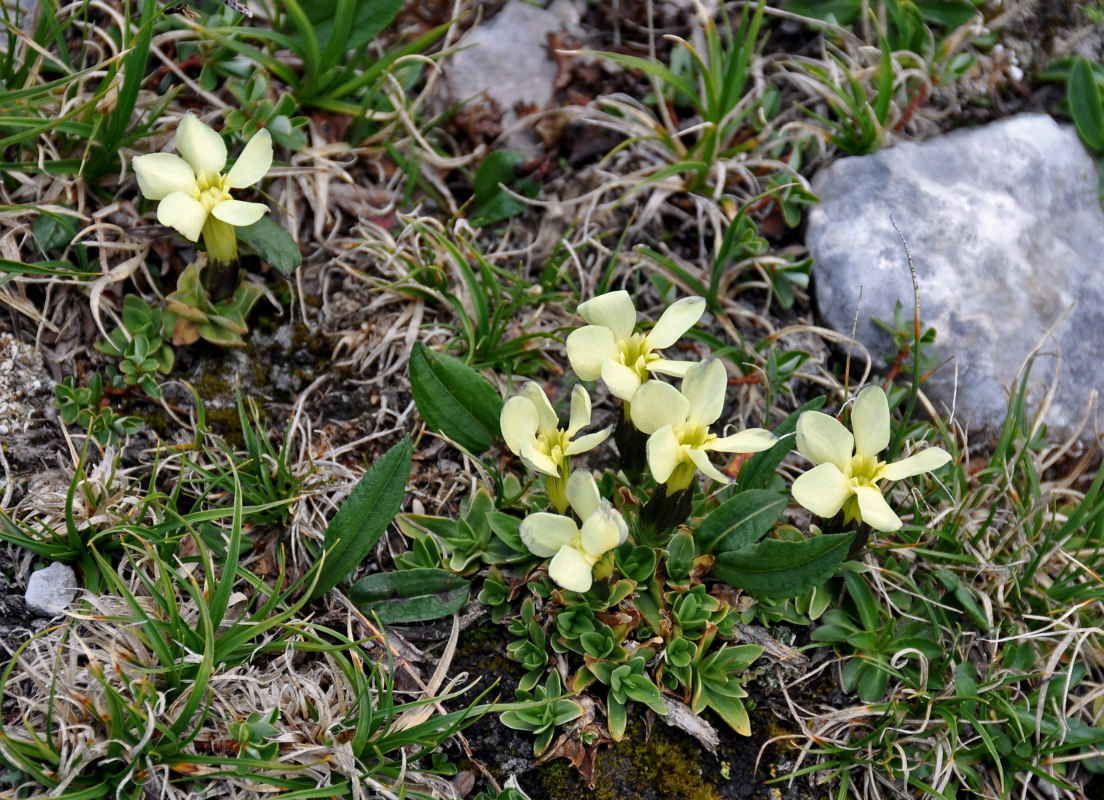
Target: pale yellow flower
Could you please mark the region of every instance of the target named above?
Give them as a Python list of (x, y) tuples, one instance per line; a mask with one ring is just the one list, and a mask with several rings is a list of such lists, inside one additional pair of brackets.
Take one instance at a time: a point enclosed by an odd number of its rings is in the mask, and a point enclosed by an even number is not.
[(570, 457), (591, 450), (605, 440), (611, 432), (607, 429), (575, 438), (577, 433), (591, 423), (591, 401), (585, 389), (578, 384), (572, 390), (569, 421), (566, 430), (559, 427), (559, 420), (543, 389), (536, 382), (527, 382), (519, 393), (504, 404), (500, 416), (500, 428), (507, 447), (532, 470), (549, 476), (567, 478)]
[(622, 516), (609, 502), (601, 497), (595, 480), (589, 472), (576, 471), (568, 478), (566, 491), (571, 507), (582, 522), (581, 528), (571, 517), (543, 512), (531, 514), (520, 523), (520, 535), (524, 544), (533, 554), (543, 558), (551, 558), (547, 573), (560, 587), (577, 592), (587, 592), (592, 586), (594, 565), (608, 552), (627, 540), (628, 528)]
[(647, 334), (634, 333), (637, 320), (637, 312), (628, 293), (622, 290), (599, 296), (580, 304), (578, 311), (589, 324), (572, 332), (566, 340), (567, 352), (572, 368), (581, 380), (603, 379), (612, 395), (630, 403), (635, 392), (653, 372), (682, 378), (692, 362), (666, 360), (655, 351), (669, 347), (698, 322), (705, 310), (705, 299), (698, 297), (685, 298), (671, 304)]
[(754, 428), (721, 438), (708, 429), (722, 414), (727, 383), (727, 374), (723, 364), (717, 359), (690, 365), (683, 380), (681, 391), (668, 384), (652, 381), (644, 384), (634, 396), (631, 406), (631, 418), (635, 428), (648, 435), (647, 456), (650, 471), (657, 482), (666, 483), (669, 495), (690, 485), (697, 469), (717, 482), (728, 483), (730, 479), (710, 463), (709, 452), (752, 453), (768, 449), (778, 441), (776, 436), (762, 428)]
[(792, 487), (793, 496), (798, 503), (819, 516), (829, 518), (843, 509), (847, 520), (864, 521), (879, 532), (895, 532), (903, 524), (883, 497), (882, 481), (891, 482), (937, 469), (952, 460), (950, 454), (938, 447), (930, 447), (900, 461), (888, 463), (879, 460), (878, 454), (888, 446), (890, 439), (890, 414), (886, 395), (880, 387), (870, 386), (859, 393), (852, 408), (851, 419), (854, 434), (832, 416), (819, 412), (805, 412), (800, 416), (797, 426), (797, 449), (817, 465), (797, 478)]
[(156, 153), (135, 157), (133, 165), (140, 189), (145, 198), (158, 201), (157, 218), (161, 224), (174, 228), (191, 241), (196, 242), (202, 236), (211, 260), (229, 263), (235, 259), (237, 248), (235, 226), (248, 226), (258, 221), (268, 210), (265, 205), (232, 199), (229, 190), (245, 188), (259, 182), (270, 169), (273, 158), (271, 135), (264, 128), (250, 139), (234, 166), (223, 176), (222, 172), (227, 160), (227, 149), (220, 135), (189, 112), (183, 118), (177, 130), (175, 145), (181, 156), (165, 153)]

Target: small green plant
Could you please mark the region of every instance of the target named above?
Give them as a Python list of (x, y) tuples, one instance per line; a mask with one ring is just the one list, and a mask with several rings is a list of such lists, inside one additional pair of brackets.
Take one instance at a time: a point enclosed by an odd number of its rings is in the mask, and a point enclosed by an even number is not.
[(206, 265), (198, 261), (187, 266), (178, 279), (177, 289), (167, 297), (167, 324), (172, 324), (172, 344), (179, 346), (193, 344), (201, 338), (213, 344), (225, 347), (243, 347), (245, 343), (242, 336), (248, 332), (247, 318), (253, 307), (264, 293), (260, 286), (247, 279), (241, 281), (229, 298), (214, 303), (202, 279), (202, 271)]
[(87, 379), (85, 385), (78, 388), (75, 377), (69, 376), (55, 387), (55, 405), (63, 422), (68, 425), (76, 424), (84, 429), (102, 446), (116, 445), (119, 441), (144, 429), (144, 423), (139, 417), (120, 415), (102, 403), (103, 397), (103, 377), (98, 373), (92, 373)]
[(113, 330), (106, 339), (95, 343), (97, 351), (122, 360), (117, 371), (111, 371), (112, 383), (117, 386), (140, 386), (150, 397), (157, 398), (162, 397), (156, 376), (169, 374), (174, 366), (175, 354), (171, 344), (164, 339), (165, 326), (161, 309), (152, 307), (137, 295), (127, 295), (124, 299), (121, 325)]

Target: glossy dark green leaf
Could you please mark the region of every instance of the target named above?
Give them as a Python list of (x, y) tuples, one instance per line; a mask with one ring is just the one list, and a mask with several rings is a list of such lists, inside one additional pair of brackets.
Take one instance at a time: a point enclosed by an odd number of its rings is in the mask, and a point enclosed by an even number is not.
[(350, 587), (349, 600), (364, 614), (377, 614), (383, 624), (394, 624), (437, 619), (450, 615), (462, 607), (469, 597), (470, 582), (446, 570), (435, 568), (419, 568), (366, 576)]
[(788, 504), (788, 497), (768, 490), (751, 489), (743, 491), (726, 501), (709, 515), (697, 530), (694, 537), (699, 552), (706, 553), (743, 549), (757, 542), (770, 530)]
[(717, 555), (712, 571), (712, 576), (756, 596), (764, 596), (778, 600), (797, 597), (833, 577), (846, 558), (855, 532), (838, 534), (823, 534), (798, 542), (768, 539), (742, 550), (727, 551)]
[(235, 228), (239, 239), (250, 247), (257, 255), (284, 275), (289, 275), (302, 263), (302, 255), (294, 238), (267, 213), (251, 226)]
[(335, 515), (324, 533), (325, 556), (311, 598), (319, 597), (354, 570), (375, 544), (400, 509), (412, 463), (412, 444), (408, 435), (378, 459), (366, 473)]
[(477, 170), (473, 180), (473, 207), (468, 219), (474, 227), (487, 226), (525, 211), (526, 203), (504, 190), (504, 185), (525, 196), (534, 197), (540, 188), (530, 179), (517, 180), (514, 167), (525, 159), (521, 153), (510, 150), (495, 150), (486, 156)]
[(445, 435), (473, 454), (485, 451), (499, 434), (499, 417), (503, 403), (495, 388), (476, 371), (459, 360), (432, 350), (418, 341), (412, 352), (409, 367), (412, 393), (421, 417), (430, 428)]
[(1087, 145), (1098, 152), (1104, 152), (1104, 105), (1102, 101), (1100, 87), (1097, 81), (1091, 64), (1087, 59), (1080, 57), (1073, 62), (1067, 84), (1067, 97), (1071, 115), (1080, 136)]

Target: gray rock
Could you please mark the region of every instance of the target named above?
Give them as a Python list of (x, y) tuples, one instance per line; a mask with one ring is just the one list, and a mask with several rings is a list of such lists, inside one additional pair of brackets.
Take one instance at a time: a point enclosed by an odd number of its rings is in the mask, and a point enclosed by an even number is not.
[[(942, 358), (952, 358), (925, 383), (927, 393), (943, 403), (974, 436), (999, 431), (1024, 360), (1039, 347), (1029, 381), (1031, 404), (1041, 401), (1060, 357), (1061, 375), (1047, 417), (1051, 438), (1064, 437), (1076, 429), (1094, 392), (1104, 387), (1100, 365), (1104, 359), (1104, 217), (1097, 194), (1097, 167), (1072, 128), (1043, 115), (1020, 115), (980, 128), (958, 131), (921, 144), (905, 143), (870, 155), (839, 160), (814, 178), (813, 187), (822, 200), (810, 213), (807, 240), (814, 263), (817, 306), (827, 325), (849, 335), (858, 311), (857, 337), (878, 359), (893, 355), (891, 338), (871, 323), (871, 317), (892, 321), (898, 299), (912, 320), (913, 291), (905, 253), (891, 222), (896, 221), (909, 243), (919, 280), (921, 320), (937, 330), (936, 350)], [(1104, 428), (1104, 413), (1099, 409), (1084, 434), (1094, 436)]]
[(76, 595), (79, 585), (76, 575), (71, 567), (56, 561), (45, 568), (33, 572), (29, 578), (25, 596), (25, 602), (28, 610), (41, 616), (53, 617), (67, 609)]
[[(473, 29), (459, 44), (466, 49), (458, 51), (446, 62), (449, 87), (454, 102), (466, 102), (484, 93), (501, 109), (503, 129), (509, 128), (519, 118), (514, 106), (521, 104), (543, 108), (553, 99), (553, 83), (559, 71), (549, 52), (549, 35), (565, 29), (571, 31), (578, 28), (579, 20), (577, 13), (569, 0), (554, 0), (547, 10), (521, 0), (510, 0), (493, 19)], [(531, 138), (510, 136), (508, 145), (531, 155), (537, 154), (534, 134)]]

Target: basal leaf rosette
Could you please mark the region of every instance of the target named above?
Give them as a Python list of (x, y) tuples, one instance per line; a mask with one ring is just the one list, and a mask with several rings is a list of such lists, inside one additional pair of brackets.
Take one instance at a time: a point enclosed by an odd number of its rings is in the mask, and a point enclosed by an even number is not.
[(821, 517), (830, 518), (843, 509), (846, 521), (866, 522), (873, 529), (888, 533), (902, 528), (902, 522), (883, 496), (884, 484), (935, 470), (952, 460), (950, 454), (938, 447), (930, 447), (900, 461), (889, 463), (879, 460), (878, 454), (888, 447), (891, 434), (888, 401), (881, 387), (871, 386), (861, 391), (854, 402), (851, 419), (853, 433), (833, 417), (821, 412), (809, 411), (802, 414), (797, 423), (797, 449), (817, 465), (797, 478), (792, 487), (793, 496), (799, 504)]

